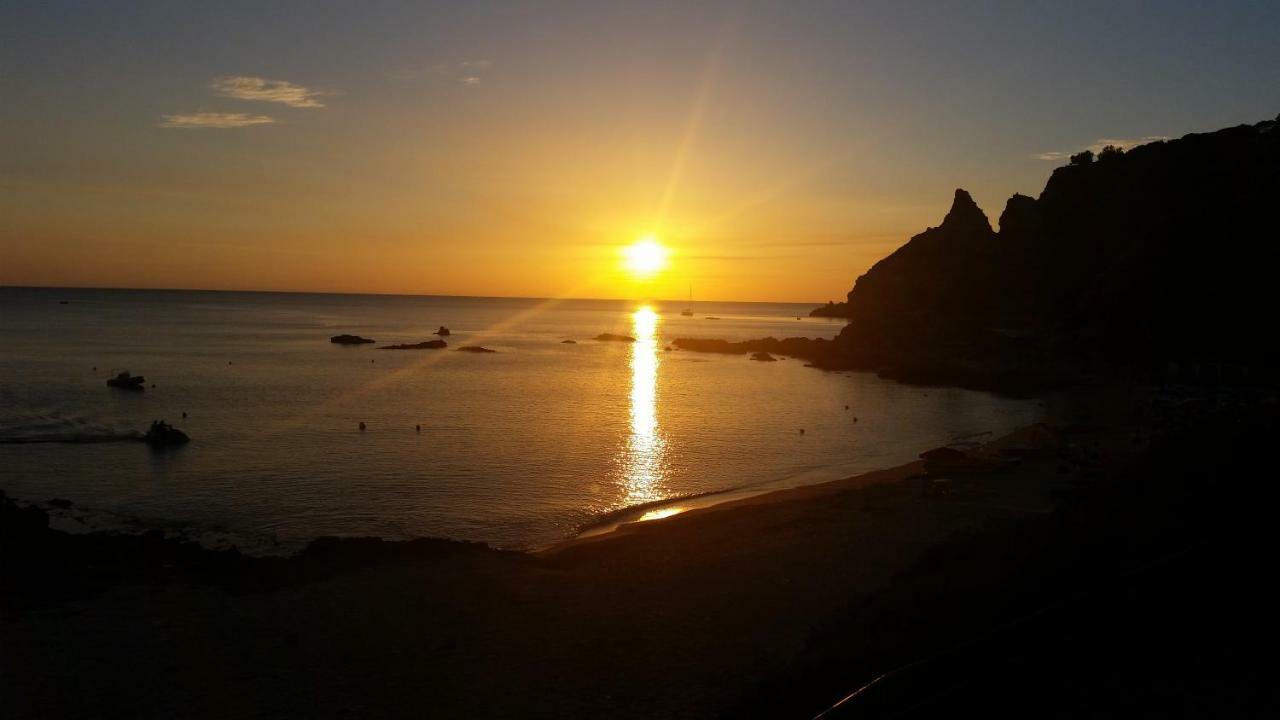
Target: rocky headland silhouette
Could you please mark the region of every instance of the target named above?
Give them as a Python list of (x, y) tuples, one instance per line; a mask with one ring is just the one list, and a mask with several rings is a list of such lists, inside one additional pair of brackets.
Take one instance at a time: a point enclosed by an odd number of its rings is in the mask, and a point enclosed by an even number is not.
[(796, 339), (717, 344), (684, 338), (679, 347), (720, 352), (766, 351), (801, 356), (821, 368), (870, 370), (907, 382), (956, 385), (1013, 392), (1042, 390), (1097, 379), (1251, 382), (1273, 375), (1279, 357), (1265, 330), (1280, 247), (1280, 118), (1270, 121), (1146, 144), (1126, 151), (1109, 146), (1097, 155), (1085, 150), (1054, 171), (1038, 199), (1015, 193), (1007, 202), (995, 229), (967, 191), (959, 189), (942, 224), (920, 233), (858, 278), (846, 301), (822, 306), (813, 315), (846, 317), (850, 323), (829, 343)]

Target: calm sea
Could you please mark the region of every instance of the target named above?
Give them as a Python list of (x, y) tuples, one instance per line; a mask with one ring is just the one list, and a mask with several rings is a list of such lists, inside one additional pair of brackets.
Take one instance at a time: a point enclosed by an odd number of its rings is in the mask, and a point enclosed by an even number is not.
[[(681, 304), (451, 297), (0, 288), (0, 488), (23, 500), (72, 499), (76, 506), (60, 522), (95, 527), (139, 525), (175, 528), (213, 544), (232, 542), (255, 551), (288, 550), (319, 535), (442, 536), (522, 549), (550, 543), (632, 508), (691, 494), (808, 484), (907, 461), (924, 448), (986, 432), (1000, 433), (1037, 420), (1038, 404), (956, 389), (920, 389), (884, 381), (868, 373), (823, 373), (792, 359), (773, 363), (663, 349), (675, 337), (835, 336), (839, 322), (806, 317), (811, 305), (696, 302), (693, 317), (680, 316)], [(333, 345), (330, 335), (358, 333), (384, 344), (427, 340), (442, 323), (452, 330), (447, 350), (395, 351)], [(192, 436), (190, 445), (159, 452), (127, 439), (155, 419), (166, 419)], [(104, 380), (118, 367), (147, 377), (141, 394), (107, 388)], [(604, 332), (634, 336), (635, 344), (591, 339)], [(494, 354), (456, 352), (463, 345), (484, 345)]]

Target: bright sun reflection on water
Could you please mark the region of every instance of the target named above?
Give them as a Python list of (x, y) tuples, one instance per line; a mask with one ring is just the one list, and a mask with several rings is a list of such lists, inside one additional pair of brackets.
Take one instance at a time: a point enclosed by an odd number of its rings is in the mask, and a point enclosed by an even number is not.
[(659, 316), (650, 307), (641, 307), (632, 314), (633, 335), (636, 341), (631, 345), (630, 366), (631, 370), (630, 429), (624, 467), (626, 505), (662, 500), (661, 484), (663, 473), (665, 443), (659, 433), (656, 408), (657, 398), (657, 375), (660, 361), (657, 334)]

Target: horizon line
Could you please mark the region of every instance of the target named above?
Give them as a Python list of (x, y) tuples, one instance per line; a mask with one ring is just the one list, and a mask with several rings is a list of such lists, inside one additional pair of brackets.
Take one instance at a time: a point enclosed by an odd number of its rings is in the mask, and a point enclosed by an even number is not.
[(812, 305), (817, 307), (826, 305), (826, 301), (717, 300), (698, 300), (653, 298), (643, 299), (616, 297), (570, 297), (560, 298), (516, 295), (470, 295), (439, 293), (403, 293), (301, 290), (243, 289), (190, 288), (174, 287), (117, 287), (105, 286), (0, 284), (0, 290), (15, 289), (50, 290), (101, 290), (169, 292), (247, 293), (305, 295), (340, 295), (378, 297), (426, 297), (480, 299), (487, 299), (582, 301), (682, 303), (716, 303)]

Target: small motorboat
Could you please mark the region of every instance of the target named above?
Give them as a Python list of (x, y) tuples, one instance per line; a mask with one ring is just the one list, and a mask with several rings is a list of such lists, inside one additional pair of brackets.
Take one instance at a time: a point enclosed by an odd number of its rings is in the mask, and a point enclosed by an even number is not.
[(145, 377), (141, 376), (133, 376), (126, 370), (122, 370), (112, 377), (107, 379), (106, 384), (110, 387), (121, 389), (142, 391), (144, 388)]
[(185, 444), (190, 441), (189, 436), (165, 422), (157, 420), (152, 423), (150, 428), (142, 440), (152, 447), (165, 447)]

